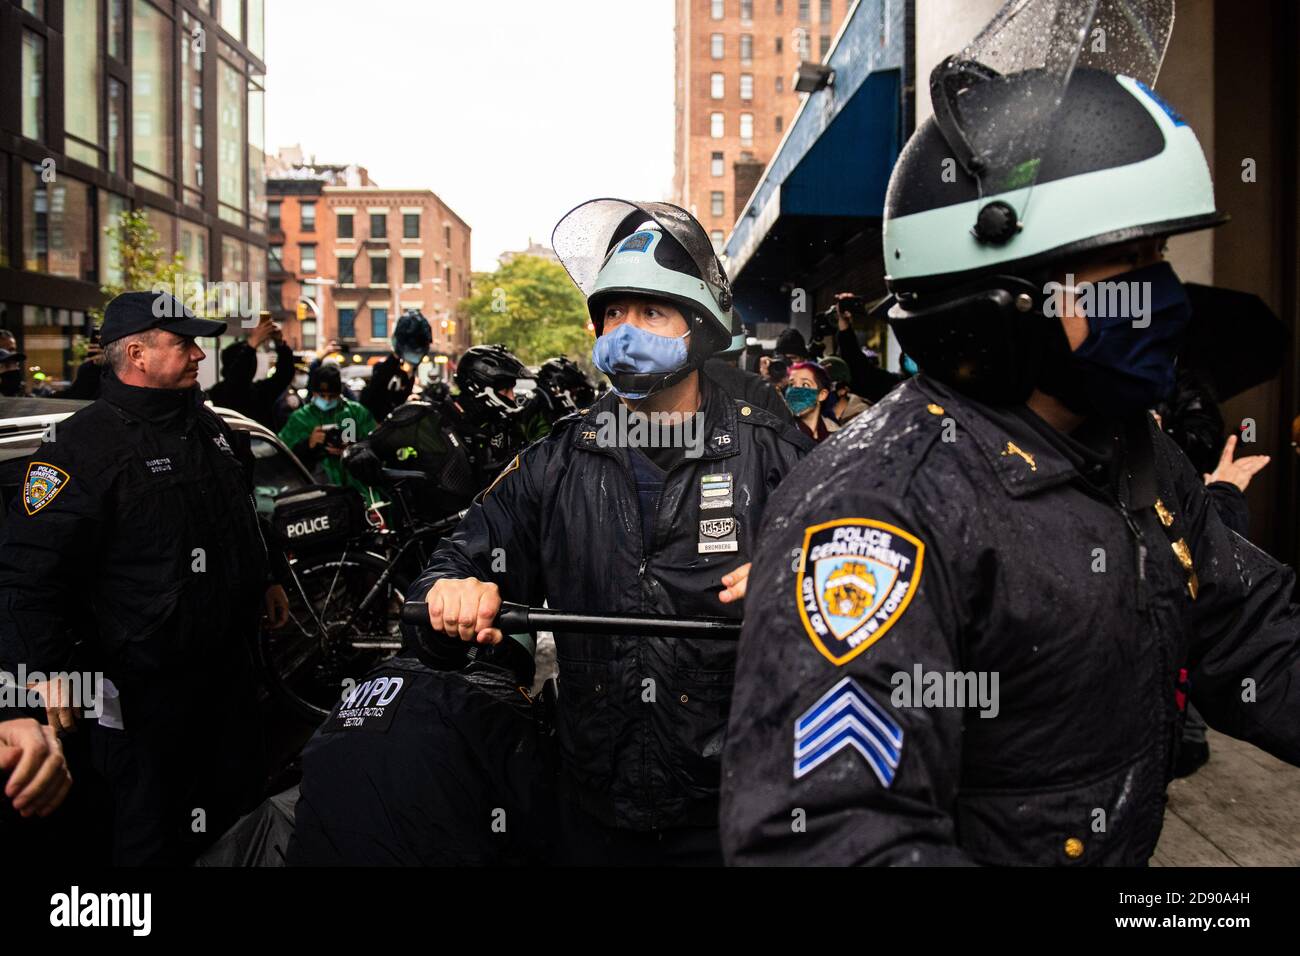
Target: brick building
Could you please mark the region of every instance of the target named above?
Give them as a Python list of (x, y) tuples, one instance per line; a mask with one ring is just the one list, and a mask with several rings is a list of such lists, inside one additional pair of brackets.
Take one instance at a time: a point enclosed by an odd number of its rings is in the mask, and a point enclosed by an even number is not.
[(470, 292), (470, 227), (430, 190), (381, 188), (372, 182), (363, 168), (305, 164), (293, 167), (292, 177), (268, 179), (270, 238), (268, 261), (268, 296), (292, 346), (313, 351), (336, 339), (348, 353), (371, 357), (387, 354), (394, 321), (407, 309), (418, 307), (433, 325), (433, 352), (455, 356), (470, 345), (469, 331), (455, 315), (455, 305)]
[(674, 201), (690, 210), (707, 229), (719, 249), (784, 135), (803, 95), (794, 91), (793, 75), (802, 60), (822, 61), (854, 0), (676, 0), (675, 57), (675, 142)]

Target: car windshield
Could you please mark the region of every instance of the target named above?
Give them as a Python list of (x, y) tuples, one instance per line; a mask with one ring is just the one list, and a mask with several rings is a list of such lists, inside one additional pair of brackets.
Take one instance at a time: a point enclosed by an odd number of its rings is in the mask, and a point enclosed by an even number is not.
[(252, 453), (254, 460), (254, 475), (255, 497), (259, 514), (270, 515), (277, 499), (287, 493), (307, 486), (309, 482), (288, 454), (276, 444), (256, 434), (250, 436)]

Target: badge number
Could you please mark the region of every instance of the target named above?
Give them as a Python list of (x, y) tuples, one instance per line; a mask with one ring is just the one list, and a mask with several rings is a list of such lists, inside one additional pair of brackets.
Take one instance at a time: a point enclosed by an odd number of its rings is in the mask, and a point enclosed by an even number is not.
[(804, 534), (803, 557), (796, 575), (797, 599), (802, 622), (817, 651), (840, 667), (880, 640), (905, 612), (920, 582), (925, 546), (917, 537), (893, 525), (870, 519), (843, 519), (808, 527)]

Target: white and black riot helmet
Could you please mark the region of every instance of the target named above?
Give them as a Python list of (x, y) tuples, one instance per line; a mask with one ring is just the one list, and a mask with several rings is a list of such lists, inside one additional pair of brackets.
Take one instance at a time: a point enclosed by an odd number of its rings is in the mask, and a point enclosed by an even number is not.
[(932, 72), (930, 84), (935, 115), (920, 126), (904, 148), (892, 174), (885, 203), (883, 241), (887, 285), (895, 298), (888, 317), (903, 349), (926, 372), (980, 399), (997, 403), (1021, 402), (1066, 345), (1058, 323), (1044, 321), (1045, 287), (1063, 261), (1138, 240), (1203, 229), (1227, 221), (1216, 208), (1208, 164), (1196, 136), (1179, 114), (1152, 91), (1173, 24), (1173, 0), (1011, 0), (963, 53), (948, 58)]

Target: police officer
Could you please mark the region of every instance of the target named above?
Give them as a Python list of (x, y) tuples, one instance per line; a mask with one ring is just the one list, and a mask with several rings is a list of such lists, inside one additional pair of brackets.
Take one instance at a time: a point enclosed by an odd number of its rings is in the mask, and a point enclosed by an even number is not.
[(552, 411), (558, 417), (588, 407), (596, 400), (596, 390), (581, 368), (572, 360), (562, 355), (545, 361), (538, 367), (537, 384), (552, 400)]
[[(971, 49), (941, 64), (930, 82), (936, 110), (908, 142), (892, 175), (885, 209), (884, 256), (895, 301), (889, 320), (922, 371), (822, 446), (774, 498), (754, 569), (724, 766), (723, 839), (729, 862), (916, 864), (1145, 864), (1156, 846), (1187, 694), (1213, 726), (1294, 763), (1300, 762), (1300, 609), (1290, 603), (1292, 572), (1224, 527), (1193, 468), (1147, 413), (1173, 386), (1174, 360), (1188, 311), (1184, 289), (1160, 253), (1164, 237), (1221, 223), (1204, 157), (1191, 128), (1149, 89), (1160, 61), (1142, 61), (1141, 50), (1163, 51), (1171, 19), (1149, 5), (1130, 25), (1150, 25), (1123, 64), (1084, 54), (1075, 70), (1013, 68), (1018, 38), (1039, 39), (1037, 31), (987, 30)], [(1090, 23), (1091, 2), (1071, 10), (1079, 37), (1124, 35), (1118, 3), (1104, 2)]]
[(486, 487), (527, 443), (549, 432), (549, 397), (543, 390), (534, 390), (532, 398), (521, 403), (516, 387), (521, 379), (529, 378), (530, 374), (521, 361), (502, 344), (472, 346), (460, 357), (454, 377), (458, 392), (450, 406), (450, 417), (458, 434), (465, 440), (479, 490)]
[(467, 660), (466, 646), (441, 635), (379, 665), (351, 687), (304, 749), (301, 789), (287, 858), (290, 865), (507, 865), (546, 863), (554, 808), (529, 694), (534, 672), (532, 639), (526, 635), (477, 649), (473, 660)]
[(260, 610), (265, 606), (275, 626), (284, 623), (289, 605), (282, 588), (269, 583), (268, 561), (250, 491), (250, 474), (236, 452), (247, 448), (204, 404), (195, 380), (204, 353), (194, 338), (221, 334), (226, 324), (197, 317), (170, 295), (128, 291), (108, 303), (102, 333), (108, 362), (99, 399), (58, 425), (32, 459), (0, 537), (0, 663), (46, 674), (70, 671), (102, 672), (105, 679), (99, 717), (81, 720), (54, 685), (44, 688), (49, 725), (59, 732), (87, 732), (93, 768), (108, 781), (115, 864), (182, 864), (257, 800), (263, 780), (250, 645)]
[[(548, 437), (519, 454), (477, 501), (410, 592), (428, 598), (431, 627), (467, 641), (500, 642), (493, 620), (502, 599), (581, 612), (740, 616), (739, 599), (769, 495), (808, 446), (795, 430), (755, 406), (730, 398), (698, 372), (703, 362), (729, 344), (730, 289), (703, 230), (685, 211), (667, 204), (595, 199), (570, 212), (555, 229), (555, 249), (586, 297), (596, 332), (594, 363), (610, 377), (614, 390), (581, 413), (561, 419)], [(556, 721), (561, 763), (562, 847), (569, 862), (719, 862), (717, 795), (720, 756), (736, 652), (729, 642), (556, 633), (559, 685)], [(663, 444), (637, 439), (628, 410), (680, 416), (656, 421), (675, 429)]]
[(396, 322), (391, 339), (392, 352), (374, 367), (370, 378), (360, 394), (360, 402), (370, 411), (376, 423), (382, 423), (393, 410), (408, 400), (414, 387), (416, 370), (427, 354), (432, 341), (432, 330), (427, 318), (417, 309), (409, 309)]

